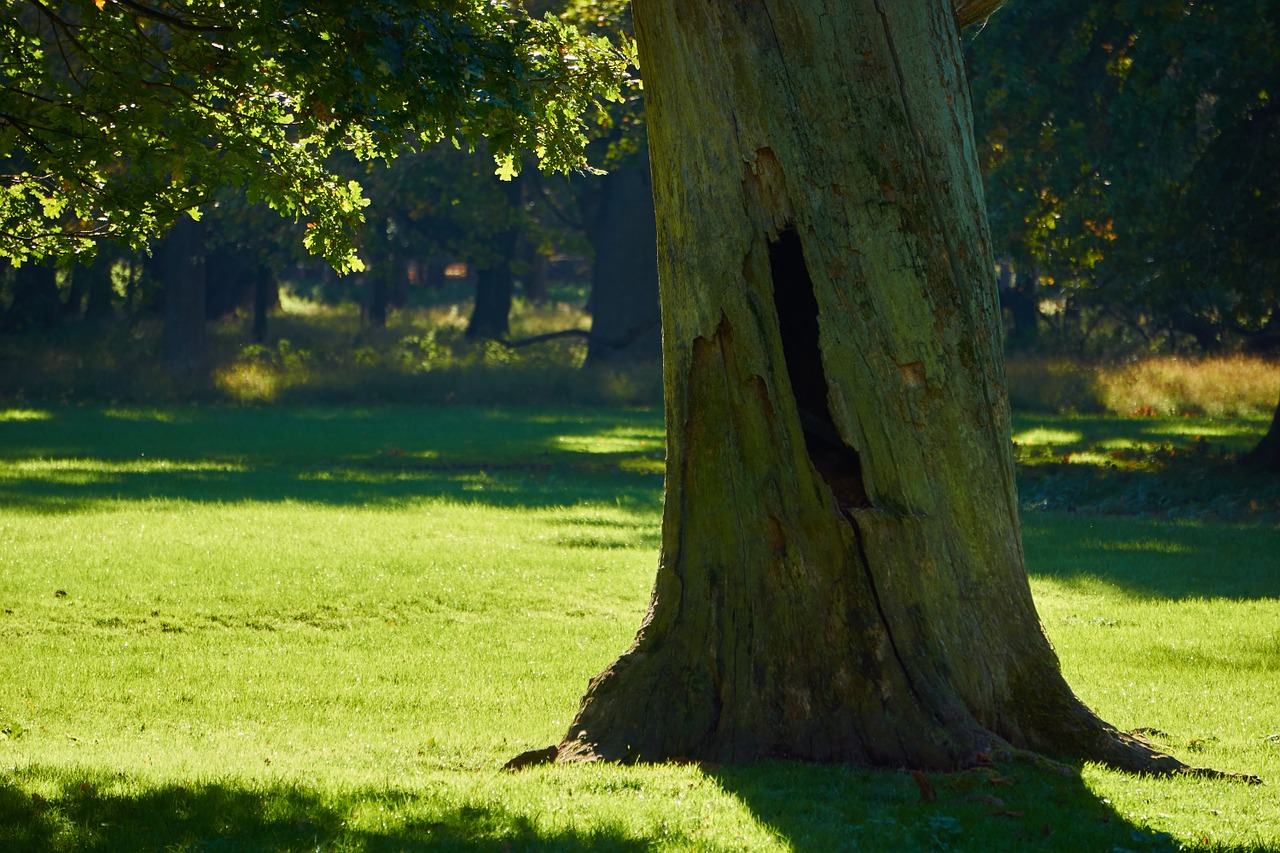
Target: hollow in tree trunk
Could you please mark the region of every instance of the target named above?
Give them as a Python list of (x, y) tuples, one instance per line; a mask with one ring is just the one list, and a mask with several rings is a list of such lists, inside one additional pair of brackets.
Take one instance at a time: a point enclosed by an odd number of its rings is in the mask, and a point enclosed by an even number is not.
[(943, 769), (963, 767), (1006, 745), (1156, 772), (1182, 765), (1100, 721), (1068, 688), (1032, 604), (1023, 558), (1000, 348), (1000, 317), (956, 23), (947, 3), (879, 0), (635, 1), (633, 9), (643, 66), (658, 225), (668, 446), (662, 552), (650, 609), (631, 648), (594, 680), (558, 751), (558, 759), (745, 761), (765, 756)]

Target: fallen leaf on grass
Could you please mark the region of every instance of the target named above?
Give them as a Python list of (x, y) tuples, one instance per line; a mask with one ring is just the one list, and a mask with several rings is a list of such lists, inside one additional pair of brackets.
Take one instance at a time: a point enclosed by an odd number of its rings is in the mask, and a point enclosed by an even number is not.
[(1015, 784), (1012, 780), (1005, 777), (993, 776), (988, 779), (988, 784), (1011, 787)]
[(932, 802), (936, 801), (937, 797), (936, 791), (931, 781), (925, 775), (922, 771), (912, 769), (911, 773), (920, 791), (922, 801), (927, 802)]

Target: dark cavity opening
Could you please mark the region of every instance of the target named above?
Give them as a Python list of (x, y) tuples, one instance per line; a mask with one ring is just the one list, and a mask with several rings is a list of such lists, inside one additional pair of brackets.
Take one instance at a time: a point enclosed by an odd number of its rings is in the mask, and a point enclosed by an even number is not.
[(843, 441), (834, 425), (828, 402), (828, 387), (822, 363), (819, 339), (818, 306), (798, 232), (791, 226), (769, 241), (769, 255), (775, 308), (778, 320), (785, 362), (810, 460), (841, 506), (847, 508), (863, 508), (871, 506), (864, 487), (859, 454)]

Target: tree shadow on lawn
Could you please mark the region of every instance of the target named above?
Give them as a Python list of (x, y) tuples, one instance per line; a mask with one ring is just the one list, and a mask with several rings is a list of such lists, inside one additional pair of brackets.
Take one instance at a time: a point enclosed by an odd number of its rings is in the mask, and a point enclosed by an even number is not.
[[(237, 787), (231, 784), (172, 785), (135, 792), (107, 793), (119, 779), (61, 775), (61, 790), (51, 798), (29, 793), (13, 785), (0, 784), (0, 850), (21, 851), (197, 851), (357, 850), (362, 851), (462, 850), (501, 853), (519, 850), (594, 851), (601, 850), (632, 851), (648, 849), (648, 844), (627, 834), (622, 828), (605, 824), (584, 832), (539, 827), (535, 820), (493, 802), (432, 802), (430, 795), (395, 790), (343, 792), (340, 800), (327, 799), (306, 787), (285, 785), (266, 788)], [(384, 803), (387, 810), (383, 830), (367, 829), (367, 814)]]
[[(325, 850), (464, 850), (499, 853), (523, 850), (594, 851), (645, 851), (660, 841), (694, 849), (699, 839), (668, 835), (645, 838), (608, 820), (581, 831), (540, 826), (537, 818), (496, 802), (470, 799), (462, 805), (424, 792), (366, 789), (328, 797), (300, 785), (244, 786), (228, 783), (151, 787), (108, 775), (44, 770), (36, 775), (55, 778), (60, 789), (49, 797), (31, 793), (13, 784), (0, 784), (0, 849), (16, 851)], [(1098, 850), (1171, 851), (1178, 848), (1171, 836), (1130, 821), (1085, 787), (1077, 772), (1062, 774), (1018, 762), (960, 773), (927, 775), (937, 798), (927, 801), (914, 777), (904, 772), (866, 770), (846, 765), (811, 765), (788, 762), (763, 762), (746, 766), (704, 768), (703, 772), (727, 795), (740, 801), (781, 843), (796, 851), (863, 850)], [(371, 813), (385, 807), (385, 828), (369, 829)]]
[(617, 410), (566, 411), (399, 408), (383, 410), (245, 410), (221, 409), (33, 412), (28, 420), (0, 420), (0, 506), (17, 511), (60, 513), (91, 509), (100, 503), (159, 498), (201, 502), (284, 501), (350, 506), (382, 505), (417, 499), (438, 499), (507, 507), (542, 507), (598, 501), (653, 508), (660, 501), (662, 446), (661, 413)]
[(1280, 597), (1280, 572), (1276, 556), (1280, 551), (1280, 527), (1267, 524), (1210, 524), (1145, 517), (1122, 517), (1059, 513), (1036, 513), (1023, 515), (1023, 539), (1030, 574), (1084, 588), (1100, 584), (1122, 595), (1176, 599), (1203, 598), (1213, 599), (1254, 600)]
[(948, 774), (926, 773), (927, 786), (904, 771), (872, 771), (844, 765), (815, 765), (787, 762), (764, 762), (753, 766), (712, 768), (708, 772), (726, 792), (740, 799), (755, 816), (798, 851), (861, 850), (943, 850), (984, 852), (1010, 850), (1098, 851), (1171, 851), (1181, 848), (1169, 834), (1132, 822), (1085, 786), (1076, 767), (1062, 773), (1011, 760), (998, 766)]

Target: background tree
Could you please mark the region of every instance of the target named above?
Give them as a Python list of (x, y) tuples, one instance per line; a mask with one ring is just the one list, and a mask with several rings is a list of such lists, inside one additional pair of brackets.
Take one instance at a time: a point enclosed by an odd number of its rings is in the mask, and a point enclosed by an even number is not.
[(364, 204), (358, 185), (331, 172), (325, 158), (342, 147), (364, 157), (395, 155), (408, 143), (426, 145), (449, 137), (472, 147), (482, 138), (508, 174), (522, 150), (534, 150), (549, 168), (569, 169), (582, 164), (582, 118), (587, 104), (615, 93), (625, 59), (605, 40), (585, 36), (553, 18), (533, 20), (516, 7), (473, 0), (440, 0), (429, 5), (399, 0), (310, 4), (281, 0), (249, 9), (204, 0), (178, 5), (83, 0), (63, 4), (11, 3), (0, 10), (0, 51), (5, 69), (0, 91), (0, 161), (9, 165), (0, 184), (0, 254), (16, 259), (88, 250), (95, 238), (114, 237), (137, 246), (187, 210), (210, 201), (217, 189), (236, 185), (288, 217), (306, 220), (306, 245), (342, 268), (356, 264), (350, 240)]
[(1280, 152), (1275, 94), (1280, 83), (1280, 8), (1265, 0), (1227, 4), (1163, 0), (1138, 4), (1049, 2), (1010, 5), (968, 42), (967, 52), (996, 253), (1009, 256), (1020, 283), (1043, 271), (1074, 306), (1150, 338), (1159, 334), (1207, 351), (1237, 344), (1261, 350), (1280, 342), (1275, 316), (1280, 300)]

